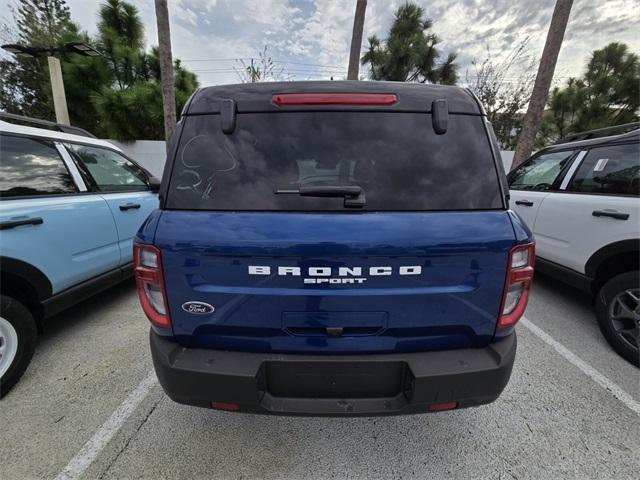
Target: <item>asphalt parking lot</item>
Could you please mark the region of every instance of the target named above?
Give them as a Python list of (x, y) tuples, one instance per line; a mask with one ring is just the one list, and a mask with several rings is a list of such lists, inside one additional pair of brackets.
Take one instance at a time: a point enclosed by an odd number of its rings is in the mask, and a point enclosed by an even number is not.
[(525, 319), (518, 328), (518, 355), (510, 384), (497, 402), (480, 408), (416, 416), (375, 418), (299, 418), (255, 416), (197, 409), (176, 404), (163, 395), (153, 376), (147, 341), (148, 324), (138, 305), (133, 282), (127, 282), (52, 319), (28, 371), (14, 390), (0, 404), (0, 479), (61, 478), (508, 478), (637, 478), (640, 467), (640, 371), (617, 356), (601, 337), (586, 296), (553, 280), (538, 275)]

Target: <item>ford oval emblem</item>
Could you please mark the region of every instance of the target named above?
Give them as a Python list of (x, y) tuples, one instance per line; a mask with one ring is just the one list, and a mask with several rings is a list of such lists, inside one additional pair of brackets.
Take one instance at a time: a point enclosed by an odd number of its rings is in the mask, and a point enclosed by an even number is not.
[(182, 309), (188, 313), (199, 315), (214, 313), (215, 309), (213, 306), (207, 303), (196, 301), (190, 301), (182, 304)]

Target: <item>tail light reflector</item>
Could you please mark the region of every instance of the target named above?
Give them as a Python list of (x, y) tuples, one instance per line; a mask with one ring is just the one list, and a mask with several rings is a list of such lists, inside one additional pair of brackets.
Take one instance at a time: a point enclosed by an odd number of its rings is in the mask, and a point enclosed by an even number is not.
[(437, 403), (429, 405), (428, 410), (432, 412), (434, 412), (450, 410), (457, 408), (457, 402), (443, 402), (441, 403)]
[(228, 411), (239, 411), (240, 409), (240, 405), (236, 403), (227, 402), (223, 402), (213, 401), (210, 406), (214, 409)]
[(284, 93), (282, 94), (276, 94), (272, 96), (272, 102), (278, 106), (309, 105), (394, 105), (397, 101), (397, 96), (393, 94), (363, 93)]
[(534, 273), (535, 249), (535, 243), (528, 243), (530, 244), (519, 245), (512, 248), (509, 254), (508, 261), (508, 265), (500, 315), (498, 322), (498, 328), (506, 328), (514, 325), (522, 316), (526, 308)]
[(134, 243), (133, 259), (134, 267), (134, 274), (139, 297), (143, 310), (150, 321), (154, 325), (161, 328), (171, 328), (171, 323), (168, 311), (167, 305), (160, 250), (156, 246)]

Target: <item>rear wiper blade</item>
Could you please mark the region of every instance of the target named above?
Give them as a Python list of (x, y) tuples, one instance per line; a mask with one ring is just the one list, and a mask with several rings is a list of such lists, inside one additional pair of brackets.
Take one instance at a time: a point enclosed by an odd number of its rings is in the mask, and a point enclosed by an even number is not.
[(307, 186), (305, 187), (301, 187), (297, 189), (277, 189), (275, 193), (278, 194), (297, 194), (301, 196), (326, 197), (356, 197), (362, 193), (362, 188), (359, 186)]
[(361, 207), (365, 205), (365, 198), (363, 189), (359, 186), (353, 185), (349, 186), (310, 186), (300, 187), (296, 189), (278, 189), (274, 192), (277, 194), (296, 194), (301, 196), (318, 197), (332, 197), (336, 198), (345, 197), (344, 207)]

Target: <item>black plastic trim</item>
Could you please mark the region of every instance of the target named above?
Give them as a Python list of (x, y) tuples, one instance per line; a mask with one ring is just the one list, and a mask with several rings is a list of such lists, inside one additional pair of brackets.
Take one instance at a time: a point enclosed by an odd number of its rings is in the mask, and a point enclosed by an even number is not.
[[(150, 330), (150, 341), (153, 363), (160, 383), (168, 396), (177, 402), (209, 408), (212, 401), (238, 403), (242, 412), (281, 415), (335, 416), (391, 415), (398, 414), (427, 413), (429, 404), (454, 401), (462, 408), (489, 403), (498, 398), (508, 382), (514, 362), (517, 342), (515, 332), (482, 348), (475, 348), (400, 354), (348, 355), (308, 355), (189, 349)], [(369, 395), (362, 399), (361, 393), (365, 382), (370, 384), (372, 365), (405, 365), (403, 378), (396, 378), (399, 387), (389, 389), (388, 396)], [(331, 398), (332, 388), (327, 386), (337, 364), (341, 364), (350, 371), (354, 385), (354, 396), (344, 391), (350, 389), (349, 385), (341, 385), (342, 398)], [(319, 376), (317, 384), (306, 379), (305, 386), (300, 386), (300, 373), (309, 370)], [(266, 369), (275, 370), (279, 378), (267, 378)], [(293, 392), (303, 390), (303, 394), (296, 397), (286, 396), (289, 390)], [(365, 371), (366, 378), (359, 378), (359, 370)]]
[(592, 291), (593, 278), (557, 263), (547, 260), (537, 256), (535, 267), (540, 273), (548, 275), (576, 288), (587, 293), (591, 293)]
[(640, 239), (630, 239), (612, 243), (603, 247), (594, 253), (585, 264), (585, 272), (587, 276), (594, 278), (600, 266), (611, 257), (622, 254), (638, 254), (640, 251)]
[(32, 286), (36, 291), (38, 295), (38, 300), (42, 300), (51, 296), (53, 288), (51, 283), (47, 276), (42, 271), (28, 263), (20, 260), (9, 257), (0, 257), (0, 272), (10, 274), (19, 277)]
[(236, 102), (232, 99), (223, 99), (221, 102), (220, 112), (221, 118), (221, 126), (223, 133), (227, 134), (231, 134), (235, 130), (237, 115)]
[(439, 135), (445, 134), (447, 130), (448, 126), (449, 116), (449, 112), (448, 103), (446, 99), (433, 100), (431, 109), (432, 113), (432, 122), (435, 133)]
[[(166, 207), (166, 201), (174, 165), (184, 128), (185, 122), (185, 114), (183, 111), (183, 118), (177, 123), (172, 135), (169, 140), (164, 168), (162, 176), (160, 188), (158, 193), (159, 197), (159, 209), (164, 210)], [(196, 94), (197, 92), (192, 95), (192, 99)], [(185, 105), (184, 109), (187, 109), (187, 105)]]
[(43, 301), (44, 313), (45, 318), (56, 314), (108, 288), (117, 284), (133, 274), (132, 264), (128, 264), (95, 277), (69, 288), (50, 297)]
[[(486, 137), (489, 143), (492, 154), (495, 172), (498, 178), (501, 197), (502, 199), (503, 209), (509, 209), (510, 193), (506, 175), (505, 173), (500, 151), (492, 124), (491, 124), (485, 115), (483, 123)], [(472, 97), (478, 102), (479, 102), (475, 96)]]

